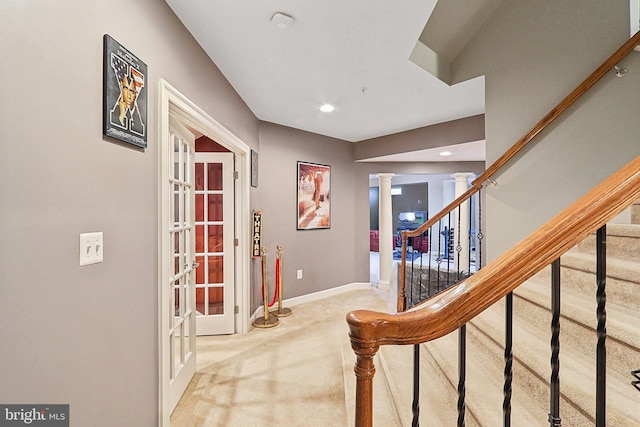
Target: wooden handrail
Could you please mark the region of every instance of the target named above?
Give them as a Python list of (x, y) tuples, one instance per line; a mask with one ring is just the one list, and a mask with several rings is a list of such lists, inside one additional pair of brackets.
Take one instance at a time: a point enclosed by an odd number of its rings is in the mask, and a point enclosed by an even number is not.
[(402, 273), (400, 279), (397, 306), (398, 311), (406, 310), (405, 291), (406, 279), (405, 275), (406, 267), (407, 238), (421, 235), (444, 217), (481, 190), (484, 183), (490, 180), (493, 175), (552, 123), (613, 68), (620, 61), (640, 44), (640, 30), (628, 40), (546, 115), (528, 132), (521, 138), (479, 176), (472, 183), (472, 187), (415, 230), (407, 230), (402, 232), (402, 248), (401, 269)]
[(454, 201), (418, 228), (414, 230), (403, 232), (409, 237), (418, 236), (435, 224), (448, 213), (464, 202), (480, 190), (485, 183), (512, 158), (570, 107), (617, 64), (637, 46), (640, 45), (640, 30), (626, 42), (559, 103), (530, 130), (480, 175), (472, 183), (472, 188)]
[(640, 44), (640, 31), (639, 31), (625, 43), (612, 55), (604, 62), (545, 116), (526, 134), (499, 158), (481, 175), (473, 181), (473, 186), (480, 186), (492, 176), (542, 131), (548, 127), (551, 123), (570, 107), (617, 64)]
[(380, 345), (399, 344), (399, 345), (424, 343), (444, 336), (462, 326), (512, 291), (517, 287), (610, 220), (640, 198), (640, 155), (578, 200), (525, 239), (470, 277), (417, 306), (417, 310), (396, 314), (390, 314), (363, 310), (351, 312), (347, 316), (352, 347), (357, 356), (356, 369), (357, 385), (356, 426), (371, 426), (371, 389), (374, 370), (373, 359)]

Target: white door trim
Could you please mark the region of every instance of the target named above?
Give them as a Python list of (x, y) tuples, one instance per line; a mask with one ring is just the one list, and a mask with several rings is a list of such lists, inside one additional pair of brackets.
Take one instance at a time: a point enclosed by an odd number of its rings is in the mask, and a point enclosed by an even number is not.
[(209, 137), (233, 152), (236, 160), (235, 165), (238, 177), (235, 183), (235, 209), (236, 237), (237, 238), (235, 276), (236, 280), (235, 298), (239, 311), (235, 318), (235, 333), (247, 333), (250, 327), (249, 298), (250, 259), (249, 246), (251, 220), (249, 199), (250, 181), (250, 147), (178, 91), (162, 78), (159, 83), (158, 132), (158, 237), (159, 241), (158, 262), (158, 280), (159, 394), (159, 426), (168, 427), (170, 423), (168, 386), (169, 370), (167, 357), (170, 346), (161, 328), (169, 324), (169, 304), (160, 284), (168, 280), (169, 270), (161, 255), (170, 244), (162, 229), (162, 211), (169, 205), (162, 193), (162, 182), (169, 174), (165, 159), (169, 142), (169, 115), (172, 115), (185, 125)]

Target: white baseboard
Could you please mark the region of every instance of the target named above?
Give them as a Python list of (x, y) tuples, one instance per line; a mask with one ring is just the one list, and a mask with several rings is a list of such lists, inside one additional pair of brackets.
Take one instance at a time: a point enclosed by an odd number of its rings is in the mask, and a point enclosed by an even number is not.
[[(358, 290), (371, 289), (372, 287), (370, 283), (352, 283), (350, 284), (344, 285), (316, 292), (309, 294), (291, 298), (282, 301), (284, 306), (293, 306), (315, 301), (319, 300), (354, 290)], [(250, 318), (252, 324), (256, 318), (264, 316), (264, 306), (259, 306)]]

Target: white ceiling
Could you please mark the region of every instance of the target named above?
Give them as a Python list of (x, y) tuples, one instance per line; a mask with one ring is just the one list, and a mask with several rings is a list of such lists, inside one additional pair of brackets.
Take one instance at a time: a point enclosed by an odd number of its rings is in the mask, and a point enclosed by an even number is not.
[[(219, 68), (256, 116), (261, 120), (354, 142), (484, 113), (484, 81), (481, 77), (452, 86), (445, 84), (408, 59), (438, 0), (405, 0), (393, 3), (381, 0), (324, 1), (296, 0), (269, 1), (265, 0), (165, 0)], [(287, 29), (280, 29), (269, 21), (277, 11), (294, 17), (294, 23)], [(336, 105), (333, 113), (321, 113), (318, 108), (325, 103)]]

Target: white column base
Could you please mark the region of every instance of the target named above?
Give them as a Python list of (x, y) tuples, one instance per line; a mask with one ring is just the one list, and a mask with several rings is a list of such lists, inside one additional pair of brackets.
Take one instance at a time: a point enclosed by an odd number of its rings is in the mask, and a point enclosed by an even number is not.
[(390, 282), (387, 280), (379, 280), (376, 285), (378, 289), (383, 290), (388, 290), (390, 286)]

